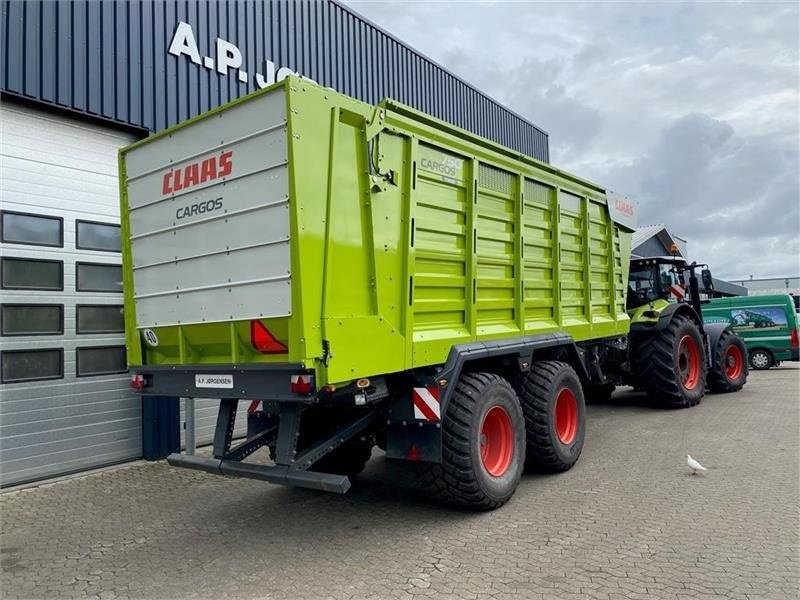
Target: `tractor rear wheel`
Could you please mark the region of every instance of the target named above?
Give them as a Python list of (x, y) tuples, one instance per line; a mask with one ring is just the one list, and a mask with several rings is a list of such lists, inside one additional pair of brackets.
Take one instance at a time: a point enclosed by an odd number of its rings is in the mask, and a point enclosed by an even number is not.
[(704, 346), (697, 325), (686, 316), (675, 316), (664, 329), (643, 338), (638, 345), (638, 358), (639, 371), (637, 378), (650, 398), (661, 405), (670, 408), (688, 408), (699, 403), (705, 393), (707, 371)]
[(716, 344), (712, 369), (708, 372), (708, 386), (711, 391), (719, 393), (734, 392), (740, 390), (746, 382), (748, 374), (746, 346), (741, 338), (727, 329), (721, 335)]
[(442, 463), (420, 463), (420, 482), (425, 492), (434, 499), (472, 509), (491, 510), (500, 507), (510, 499), (519, 484), (525, 461), (525, 434), (524, 419), (518, 398), (510, 384), (501, 376), (490, 373), (467, 373), (461, 375), (442, 417)]
[(569, 364), (559, 361), (537, 361), (520, 380), (519, 393), (525, 418), (527, 441), (527, 464), (536, 470), (555, 473), (568, 470), (576, 463), (581, 453), (585, 436), (585, 401), (580, 379)]

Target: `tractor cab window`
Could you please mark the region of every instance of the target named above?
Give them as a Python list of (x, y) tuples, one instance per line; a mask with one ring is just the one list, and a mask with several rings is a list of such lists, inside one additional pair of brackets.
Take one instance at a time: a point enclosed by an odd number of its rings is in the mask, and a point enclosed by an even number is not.
[(678, 282), (677, 274), (672, 266), (668, 264), (648, 264), (650, 265), (631, 266), (628, 291), (626, 304), (628, 308), (634, 308), (648, 303), (660, 298), (667, 298), (670, 285)]

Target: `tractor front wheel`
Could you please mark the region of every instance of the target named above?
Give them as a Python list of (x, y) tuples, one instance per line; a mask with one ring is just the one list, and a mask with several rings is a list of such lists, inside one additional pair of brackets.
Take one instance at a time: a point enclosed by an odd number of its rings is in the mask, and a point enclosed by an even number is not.
[(434, 499), (472, 509), (490, 510), (500, 507), (509, 500), (517, 488), (523, 471), (525, 458), (525, 426), (520, 403), (511, 385), (501, 376), (490, 373), (465, 373), (460, 377), (445, 410), (442, 421), (442, 463), (421, 463), (420, 482), (425, 492)]
[(708, 372), (708, 387), (712, 392), (723, 393), (739, 391), (746, 382), (748, 374), (746, 346), (741, 338), (730, 331), (724, 331), (717, 342), (714, 352), (713, 368)]
[(639, 367), (638, 380), (650, 398), (660, 405), (670, 408), (686, 408), (699, 404), (705, 392), (707, 370), (704, 346), (697, 325), (690, 319), (684, 316), (675, 316), (664, 329), (644, 337), (638, 345), (637, 363)]

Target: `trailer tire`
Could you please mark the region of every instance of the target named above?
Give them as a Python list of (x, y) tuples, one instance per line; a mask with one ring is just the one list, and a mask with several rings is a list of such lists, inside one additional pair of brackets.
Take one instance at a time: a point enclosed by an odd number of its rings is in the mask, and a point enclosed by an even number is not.
[(686, 408), (697, 405), (705, 394), (707, 371), (704, 346), (697, 325), (687, 317), (677, 314), (663, 330), (646, 335), (638, 345), (639, 381), (649, 397), (657, 403), (668, 408)]
[(746, 346), (739, 336), (726, 329), (721, 335), (716, 344), (714, 351), (714, 360), (712, 369), (708, 372), (708, 386), (711, 391), (718, 393), (726, 393), (740, 391), (746, 382), (748, 374), (748, 363)]
[(493, 373), (465, 373), (459, 378), (442, 418), (442, 463), (420, 463), (420, 484), (429, 497), (446, 503), (477, 510), (493, 510), (505, 504), (515, 492), (524, 469), (525, 457), (525, 432), (524, 419), (517, 394), (507, 380)]
[(567, 363), (559, 361), (539, 361), (534, 363), (529, 371), (520, 378), (519, 393), (525, 418), (527, 442), (527, 466), (536, 470), (553, 473), (563, 472), (571, 468), (579, 458), (584, 444), (585, 434), (585, 400), (580, 380), (574, 369)]

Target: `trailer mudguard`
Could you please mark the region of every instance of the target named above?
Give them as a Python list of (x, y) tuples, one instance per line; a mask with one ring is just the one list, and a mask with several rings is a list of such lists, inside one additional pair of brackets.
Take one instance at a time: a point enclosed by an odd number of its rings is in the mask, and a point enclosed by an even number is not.
[(528, 370), (537, 354), (547, 353), (542, 358), (549, 358), (561, 354), (573, 367), (582, 379), (588, 379), (588, 373), (582, 357), (582, 351), (578, 349), (570, 335), (563, 332), (481, 342), (474, 342), (454, 345), (451, 349), (446, 362), (436, 374), (423, 383), (427, 386), (441, 386), (440, 399), (442, 412), (446, 411), (447, 405), (462, 371), (466, 369), (475, 370), (476, 363), (487, 362), (495, 362), (490, 366), (495, 367), (497, 362), (505, 360), (507, 365), (514, 374)]

